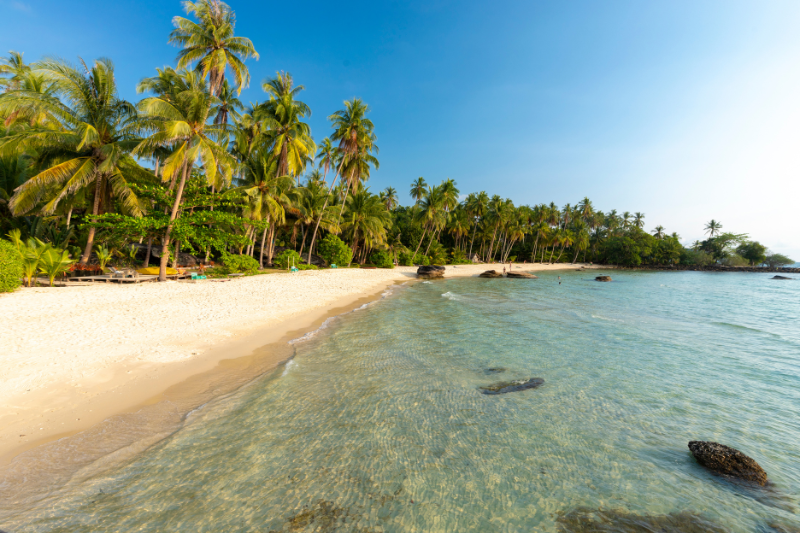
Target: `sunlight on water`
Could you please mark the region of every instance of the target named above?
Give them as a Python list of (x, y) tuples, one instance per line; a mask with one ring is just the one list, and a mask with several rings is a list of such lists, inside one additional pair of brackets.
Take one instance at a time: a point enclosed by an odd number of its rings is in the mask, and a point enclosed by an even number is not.
[[(328, 322), (323, 329), (295, 344), (297, 358), (238, 393), (203, 406), (175, 435), (113, 470), (72, 485), (35, 508), (0, 517), (0, 529), (10, 531), (293, 532), (694, 531), (767, 532), (800, 527), (797, 512), (800, 475), (800, 282), (775, 282), (756, 274), (615, 272), (613, 283), (596, 283), (588, 273), (542, 273), (539, 280), (457, 279), (408, 285), (365, 310)], [(706, 472), (691, 458), (686, 443), (692, 439), (713, 440), (738, 448), (757, 459), (774, 484), (765, 490), (745, 489)], [(536, 377), (545, 379), (539, 388), (499, 395), (480, 394), (479, 386)]]

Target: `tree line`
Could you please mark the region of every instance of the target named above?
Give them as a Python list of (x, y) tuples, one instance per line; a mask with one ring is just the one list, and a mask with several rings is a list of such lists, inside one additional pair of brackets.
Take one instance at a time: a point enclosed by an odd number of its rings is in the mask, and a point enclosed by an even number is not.
[(175, 16), (169, 41), (179, 48), (174, 66), (161, 68), (138, 83), (139, 102), (129, 102), (119, 97), (114, 65), (109, 58), (75, 64), (48, 58), (27, 65), (21, 53), (12, 52), (0, 62), (0, 228), (19, 248), (37, 249), (45, 242), (64, 259), (85, 265), (109, 256), (109, 249), (133, 258), (144, 249), (143, 267), (158, 258), (160, 280), (165, 278), (170, 259), (176, 267), (187, 252), (204, 262), (239, 256), (252, 257), (262, 269), (276, 263), (276, 245), (309, 265), (320, 253), (328, 263), (334, 249), (339, 262), (373, 263), (381, 266), (481, 261), (574, 262), (579, 260), (627, 265), (727, 262), (791, 262), (740, 234), (723, 233), (717, 221), (709, 222), (708, 239), (687, 248), (660, 226), (644, 232), (644, 214), (596, 210), (588, 198), (559, 208), (554, 203), (526, 206), (481, 191), (462, 197), (454, 179), (430, 186), (420, 177), (409, 188), (414, 205), (401, 207), (396, 189), (389, 187), (375, 195), (366, 185), (372, 170), (379, 168), (377, 139), (368, 104), (355, 97), (329, 116), (331, 134), (317, 144), (306, 121), (312, 110), (301, 100), (303, 88), (285, 71), (263, 81), (264, 100), (244, 105), (238, 97), (251, 80), (245, 60), (259, 58), (251, 39), (235, 35), (236, 17), (229, 5), (217, 0), (184, 2), (187, 17)]

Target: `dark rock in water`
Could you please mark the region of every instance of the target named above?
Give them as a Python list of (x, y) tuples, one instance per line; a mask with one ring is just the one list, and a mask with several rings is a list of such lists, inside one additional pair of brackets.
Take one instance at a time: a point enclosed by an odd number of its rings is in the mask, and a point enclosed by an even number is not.
[(779, 275), (776, 275), (769, 279), (782, 280), (791, 280), (795, 278), (792, 278)]
[(479, 277), (488, 278), (499, 278), (503, 275), (499, 273), (495, 270), (490, 270), (484, 272), (479, 275)]
[(690, 441), (688, 446), (693, 455), (701, 465), (717, 473), (737, 479), (753, 482), (763, 486), (767, 483), (767, 474), (756, 461), (739, 451), (730, 447), (713, 442), (699, 441)]
[(417, 275), (420, 278), (431, 279), (444, 277), (445, 267), (436, 265), (432, 265), (430, 266), (421, 266), (418, 268)]
[(577, 508), (557, 518), (556, 522), (560, 531), (566, 533), (729, 533), (728, 529), (721, 526), (698, 514), (687, 512), (674, 512), (667, 515), (638, 515), (618, 510), (594, 510), (583, 508)]
[(491, 367), (493, 368), (488, 368), (484, 370), (484, 373), (488, 375), (501, 373), (506, 371), (506, 368), (500, 367)]
[(505, 382), (501, 382), (478, 388), (482, 393), (488, 395), (494, 395), (520, 391), (539, 387), (544, 383), (544, 379), (540, 378), (531, 378), (524, 380), (518, 380)]
[(595, 281), (604, 282), (611, 282), (612, 280), (613, 279), (609, 276), (597, 276), (595, 279)]
[(508, 272), (507, 275), (508, 278), (515, 278), (534, 279), (538, 279), (538, 277), (532, 274), (524, 272)]

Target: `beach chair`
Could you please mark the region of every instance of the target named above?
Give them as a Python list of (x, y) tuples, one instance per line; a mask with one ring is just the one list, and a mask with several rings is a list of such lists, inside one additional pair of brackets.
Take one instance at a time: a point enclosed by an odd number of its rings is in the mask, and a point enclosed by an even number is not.
[(297, 267), (293, 266), (290, 268), (290, 272), (295, 273), (293, 272), (297, 272), (300, 270)]

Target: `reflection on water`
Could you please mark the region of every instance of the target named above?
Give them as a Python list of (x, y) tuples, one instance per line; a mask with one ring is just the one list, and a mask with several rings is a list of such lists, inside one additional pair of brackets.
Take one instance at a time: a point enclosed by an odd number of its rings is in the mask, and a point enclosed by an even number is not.
[[(111, 470), (81, 479), (39, 504), (0, 515), (0, 529), (12, 531), (193, 531), (357, 532), (534, 531), (597, 532), (681, 531), (746, 532), (798, 528), (795, 495), (800, 492), (800, 425), (796, 423), (800, 401), (800, 284), (776, 284), (759, 275), (684, 273), (616, 273), (614, 283), (595, 283), (588, 274), (571, 273), (542, 274), (538, 280), (458, 279), (411, 285), (363, 312), (350, 314), (295, 346), (295, 360), (234, 395), (207, 404), (176, 434)], [(694, 439), (713, 440), (739, 448), (762, 464), (773, 483), (774, 494), (738, 487), (704, 471), (690, 456), (686, 443)], [(481, 394), (480, 386), (543, 377), (544, 386), (500, 395)]]

